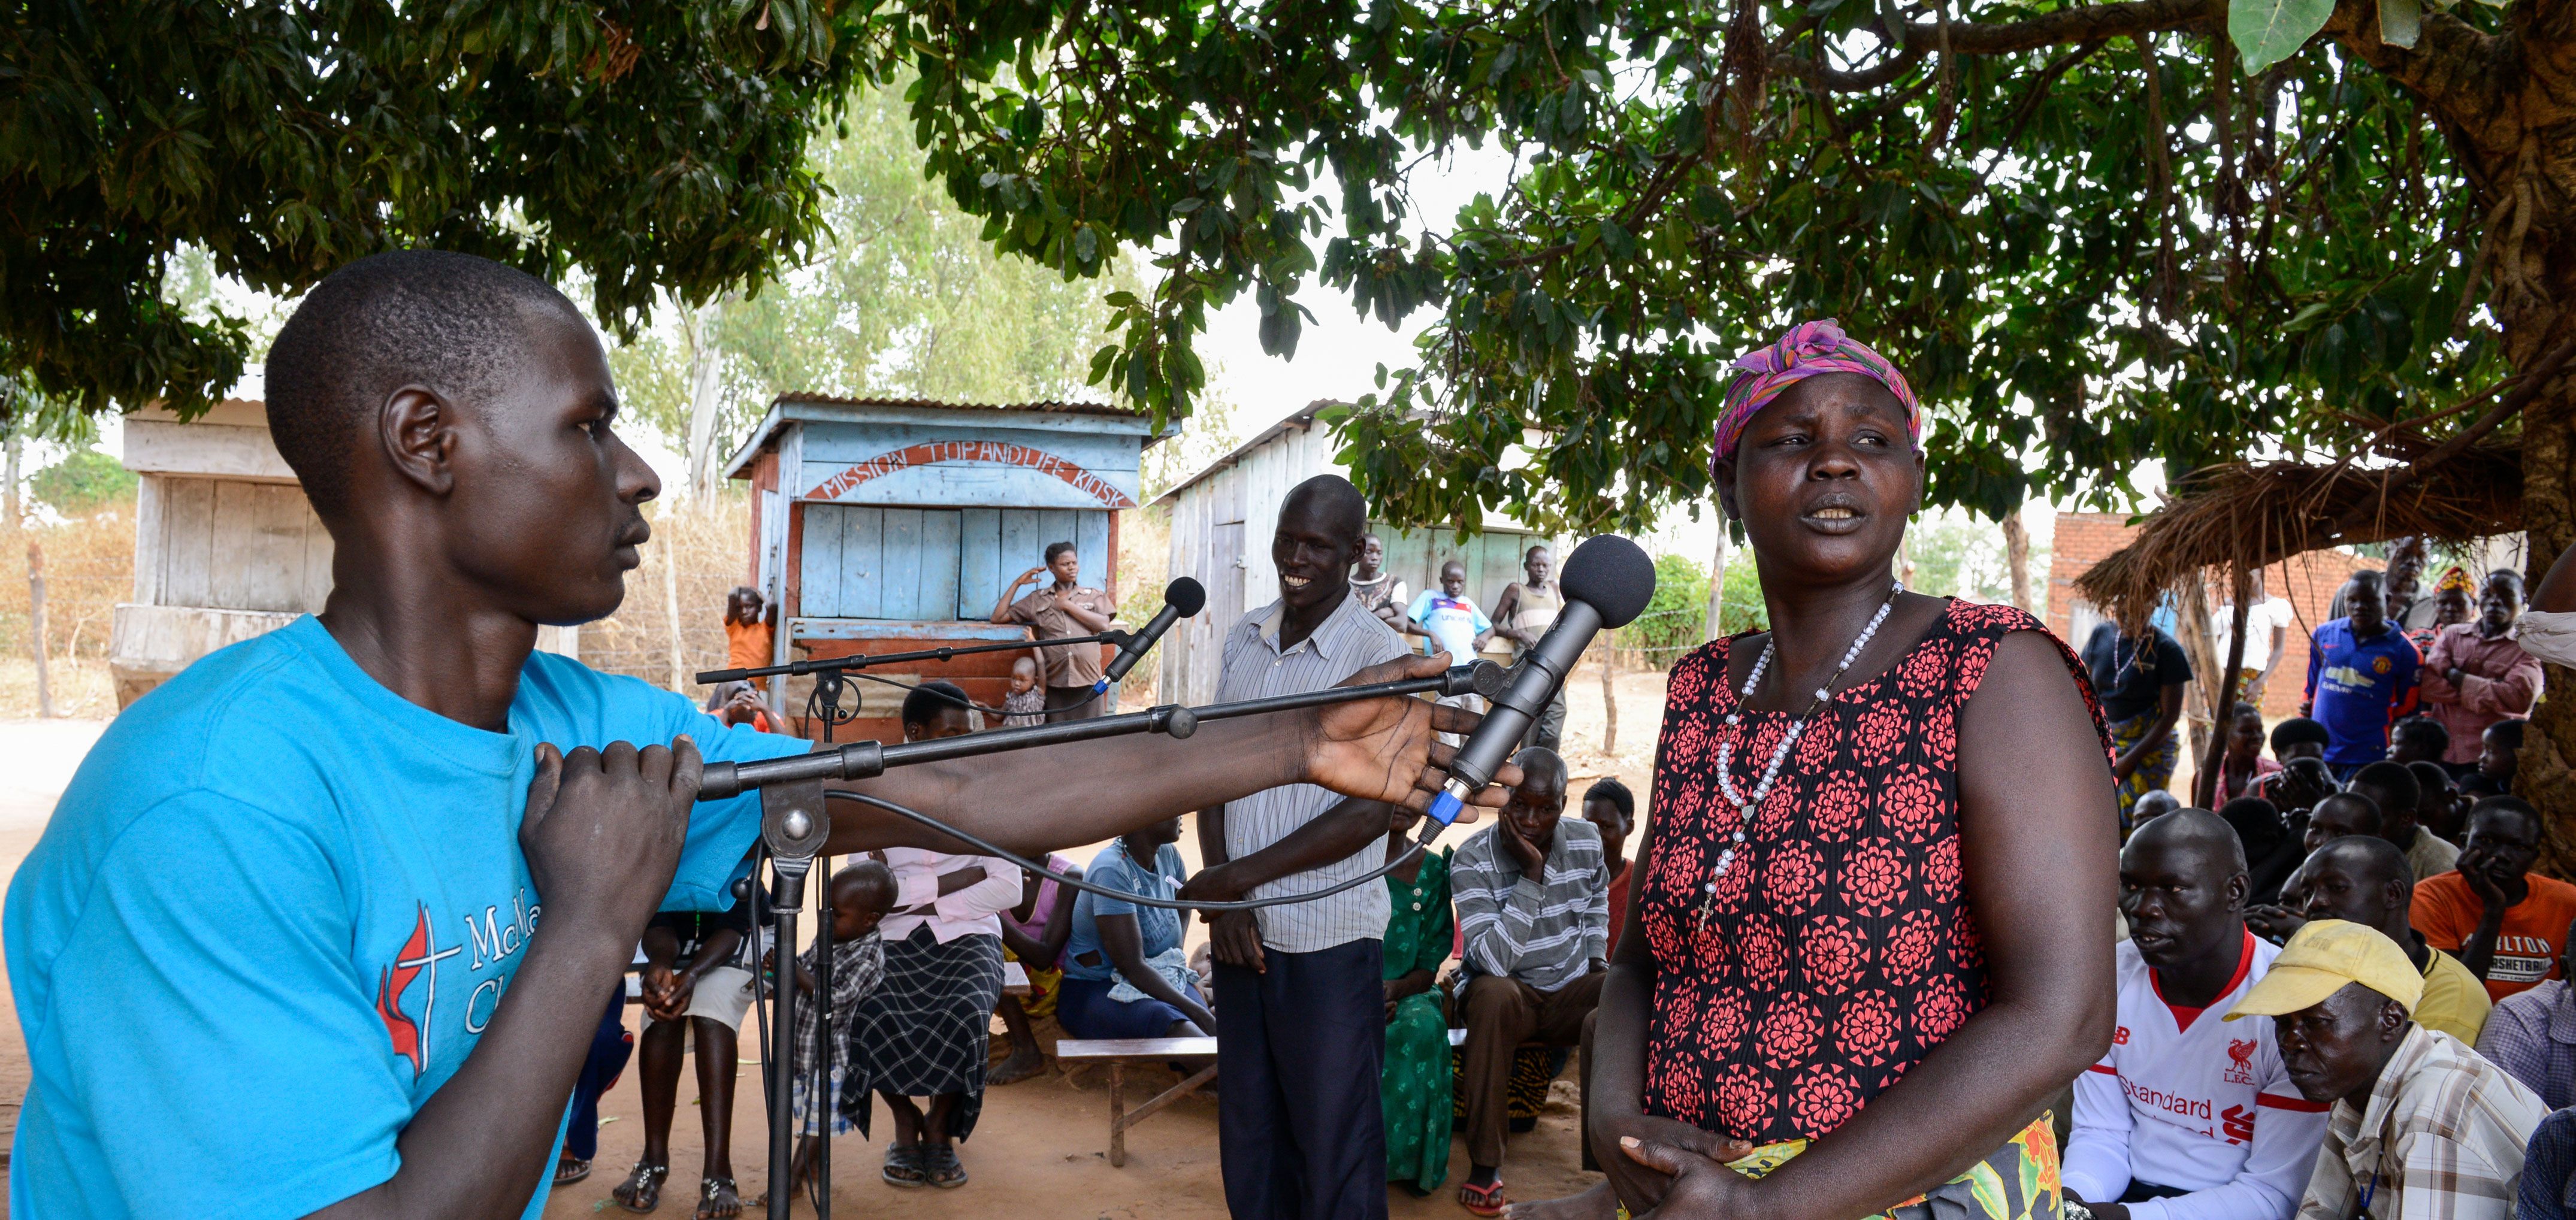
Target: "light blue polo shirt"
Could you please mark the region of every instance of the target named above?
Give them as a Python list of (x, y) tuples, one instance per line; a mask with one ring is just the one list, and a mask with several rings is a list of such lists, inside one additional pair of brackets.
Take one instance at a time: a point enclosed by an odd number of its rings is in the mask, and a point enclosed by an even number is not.
[[(21, 1217), (124, 1217), (157, 1213), (178, 1189), (191, 1215), (297, 1218), (387, 1181), (399, 1166), (396, 1137), (474, 1048), (540, 923), (541, 906), (517, 838), (538, 745), (664, 744), (687, 732), (708, 759), (744, 761), (805, 752), (804, 740), (721, 725), (675, 694), (539, 652), (524, 667), (505, 735), (475, 729), (405, 701), (361, 671), (315, 618), (209, 655), (124, 711), (90, 752), (9, 889), (4, 914), (9, 976), (33, 1071), (10, 1161), (10, 1211)], [(757, 833), (756, 795), (698, 806), (665, 909), (722, 909)], [(552, 1160), (530, 1184), (529, 1217), (543, 1209)]]

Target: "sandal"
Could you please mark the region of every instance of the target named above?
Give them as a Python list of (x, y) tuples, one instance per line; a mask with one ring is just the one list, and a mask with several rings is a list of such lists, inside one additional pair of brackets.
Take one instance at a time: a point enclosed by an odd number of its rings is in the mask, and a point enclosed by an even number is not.
[(695, 1213), (695, 1220), (729, 1220), (742, 1214), (743, 1206), (734, 1180), (730, 1177), (711, 1177), (702, 1179), (700, 1202)]
[(668, 1165), (649, 1166), (640, 1161), (632, 1169), (628, 1178), (612, 1191), (612, 1199), (624, 1210), (638, 1214), (651, 1212), (658, 1207), (662, 1185), (669, 1172)]
[(965, 1185), (970, 1178), (952, 1144), (922, 1144), (922, 1168), (926, 1182), (932, 1186), (943, 1189), (953, 1189)]
[(889, 1145), (885, 1153), (881, 1175), (886, 1184), (900, 1188), (919, 1188), (927, 1183), (923, 1167), (922, 1145), (916, 1144), (895, 1143)]
[(559, 1158), (552, 1185), (559, 1188), (583, 1181), (592, 1173), (593, 1165), (590, 1160), (566, 1156)]
[(1510, 1203), (1504, 1192), (1504, 1185), (1499, 1176), (1489, 1185), (1481, 1188), (1469, 1183), (1462, 1183), (1458, 1190), (1458, 1201), (1469, 1212), (1482, 1216), (1498, 1216)]

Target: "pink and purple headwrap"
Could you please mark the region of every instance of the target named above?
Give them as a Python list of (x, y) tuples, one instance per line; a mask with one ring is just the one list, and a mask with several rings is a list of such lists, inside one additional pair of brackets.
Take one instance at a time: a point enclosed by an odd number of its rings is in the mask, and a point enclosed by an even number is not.
[(1902, 374), (1885, 357), (1844, 333), (1836, 319), (1824, 319), (1796, 324), (1776, 342), (1743, 354), (1730, 366), (1739, 371), (1728, 387), (1714, 435), (1713, 460), (1731, 457), (1749, 420), (1795, 381), (1820, 373), (1849, 372), (1871, 377), (1887, 387), (1907, 412), (1909, 437), (1919, 449), (1922, 424), (1921, 405)]

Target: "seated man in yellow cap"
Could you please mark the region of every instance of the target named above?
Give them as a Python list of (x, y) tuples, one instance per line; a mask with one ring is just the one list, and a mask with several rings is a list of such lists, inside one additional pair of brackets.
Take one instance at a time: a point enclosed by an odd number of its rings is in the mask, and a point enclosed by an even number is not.
[(2270, 1017), (2289, 1077), (2308, 1100), (2333, 1104), (2326, 1138), (2298, 1212), (2299, 1220), (2347, 1220), (2359, 1213), (2381, 1220), (2503, 1220), (2511, 1216), (2527, 1143), (2548, 1110), (2535, 1094), (2451, 1036), (2419, 1026), (2413, 1019), (2425, 979), (2396, 943), (2378, 930), (2344, 920), (2311, 921), (2290, 938), (2268, 972), (2225, 1018)]
[(2475, 1046), (2493, 1005), (2481, 980), (2450, 954), (2431, 947), (2408, 923), (2414, 881), (2408, 856), (2382, 837), (2354, 835), (2332, 840), (2309, 857), (2283, 888), (2306, 895), (2303, 919), (2341, 919), (2377, 929), (2398, 944), (2425, 979), (2424, 991), (2412, 1011), (2416, 1023)]

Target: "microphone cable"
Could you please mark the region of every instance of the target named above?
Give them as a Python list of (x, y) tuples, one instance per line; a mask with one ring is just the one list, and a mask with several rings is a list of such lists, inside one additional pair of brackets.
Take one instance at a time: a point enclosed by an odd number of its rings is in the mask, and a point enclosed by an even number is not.
[(1447, 826), (1424, 816), (1421, 830), (1411, 847), (1378, 869), (1318, 890), (1290, 895), (1228, 901), (1191, 901), (1155, 898), (1112, 889), (1054, 871), (1039, 863), (896, 802), (846, 789), (826, 789), (825, 800), (841, 800), (879, 808), (966, 843), (981, 852), (1072, 888), (1127, 903), (1170, 910), (1212, 912), (1247, 911), (1319, 900), (1383, 878), (1422, 854)]

